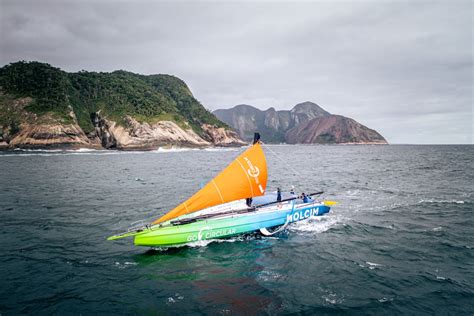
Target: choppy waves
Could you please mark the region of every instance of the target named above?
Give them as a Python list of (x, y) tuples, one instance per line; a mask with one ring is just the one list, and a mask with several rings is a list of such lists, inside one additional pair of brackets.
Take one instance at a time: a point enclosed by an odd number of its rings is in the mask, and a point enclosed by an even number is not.
[(271, 238), (253, 234), (222, 240), (202, 241), (174, 248), (147, 249), (134, 247), (132, 239), (110, 242), (105, 239), (127, 224), (145, 217), (155, 218), (199, 189), (200, 185), (221, 170), (241, 149), (164, 149), (151, 152), (123, 152), (98, 150), (1, 152), (2, 162), (0, 200), (1, 239), (0, 276), (2, 287), (0, 294), (0, 314), (189, 314), (341, 314), (472, 314), (474, 278), (471, 273), (474, 244), (473, 228), (472, 164), (473, 146), (273, 146), (274, 150), (297, 170), (289, 170), (288, 165), (268, 154), (269, 184), (288, 188), (295, 184), (299, 192), (309, 192), (322, 187), (326, 199), (338, 202), (327, 215), (291, 224), (286, 231)]

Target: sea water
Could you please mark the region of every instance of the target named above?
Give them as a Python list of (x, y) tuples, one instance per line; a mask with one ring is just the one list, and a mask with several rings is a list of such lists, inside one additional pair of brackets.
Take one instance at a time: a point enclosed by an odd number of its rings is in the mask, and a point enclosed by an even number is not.
[(304, 146), (276, 145), (265, 149), (269, 168), (268, 190), (289, 190), (293, 184), (299, 194), (325, 190), (324, 198), (339, 202), (328, 214), (311, 220), (291, 224), (286, 231), (276, 236), (262, 237), (256, 234), (215, 241), (201, 241), (177, 248), (155, 249), (133, 247), (132, 240), (106, 241), (108, 236), (126, 229), (129, 223), (142, 219), (154, 220), (191, 195), (241, 152), (242, 148), (219, 150), (160, 150), (152, 152), (82, 151), (26, 151), (0, 152), (0, 315), (29, 314), (243, 314), (247, 315), (299, 313), (310, 314), (351, 313), (368, 314), (474, 314), (474, 275), (473, 146)]

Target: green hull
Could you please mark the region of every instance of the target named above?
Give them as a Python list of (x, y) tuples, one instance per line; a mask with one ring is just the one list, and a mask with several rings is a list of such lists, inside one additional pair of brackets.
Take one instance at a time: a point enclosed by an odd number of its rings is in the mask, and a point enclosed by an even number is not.
[(112, 237), (109, 239), (116, 239), (129, 236), (134, 236), (134, 245), (141, 246), (157, 247), (162, 246), (174, 246), (197, 241), (204, 240), (230, 237), (236, 235), (256, 231), (262, 228), (266, 228), (278, 226), (293, 222), (307, 219), (313, 216), (321, 215), (328, 212), (330, 208), (323, 204), (309, 204), (295, 208), (291, 207), (281, 208), (276, 207), (265, 211), (261, 210), (248, 213), (222, 217), (199, 221), (193, 223), (180, 225), (171, 225), (162, 227), (158, 226), (154, 226), (141, 232), (126, 234), (116, 238)]

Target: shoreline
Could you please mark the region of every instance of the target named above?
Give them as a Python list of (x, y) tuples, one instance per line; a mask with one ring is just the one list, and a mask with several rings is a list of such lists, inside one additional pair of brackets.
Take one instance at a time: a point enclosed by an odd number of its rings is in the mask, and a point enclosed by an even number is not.
[[(145, 152), (173, 150), (181, 150), (194, 149), (198, 150), (213, 149), (240, 148), (248, 146), (250, 144), (243, 145), (221, 146), (191, 146), (171, 144), (166, 144), (162, 146), (152, 147), (140, 147), (118, 148), (105, 148), (101, 146), (85, 146), (71, 145), (63, 144), (65, 145), (43, 146), (32, 146), (10, 147), (0, 147), (0, 152), (37, 151), (50, 152), (73, 151), (87, 151), (110, 152), (129, 152), (134, 151), (141, 152)], [(309, 146), (343, 146), (354, 145), (358, 146), (369, 145), (391, 145), (387, 143), (376, 143), (368, 142), (366, 143), (339, 143), (323, 144), (317, 143), (313, 144), (297, 143), (299, 144), (276, 143), (265, 143), (265, 145), (276, 146), (294, 146), (298, 145)]]
[(224, 149), (241, 148), (247, 145), (241, 146), (176, 146), (172, 145), (172, 146), (166, 145), (168, 146), (162, 146), (151, 148), (128, 148), (124, 149), (96, 147), (78, 146), (58, 146), (50, 147), (46, 146), (38, 147), (32, 147), (0, 148), (0, 152), (105, 152), (153, 152), (160, 151), (199, 150), (220, 149)]

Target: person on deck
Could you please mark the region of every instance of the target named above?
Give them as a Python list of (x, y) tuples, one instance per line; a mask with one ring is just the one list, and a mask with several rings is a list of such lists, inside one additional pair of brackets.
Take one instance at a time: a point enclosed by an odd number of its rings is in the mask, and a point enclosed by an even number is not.
[(281, 202), (282, 198), (281, 196), (281, 192), (280, 188), (277, 188), (277, 202)]
[(303, 203), (308, 203), (309, 200), (307, 195), (303, 192), (301, 197), (303, 201)]
[(253, 199), (251, 196), (250, 198), (248, 198), (246, 199), (246, 203), (248, 207), (252, 207), (251, 206)]
[(295, 193), (295, 189), (293, 185), (292, 186), (290, 192), (290, 194), (294, 195)]

